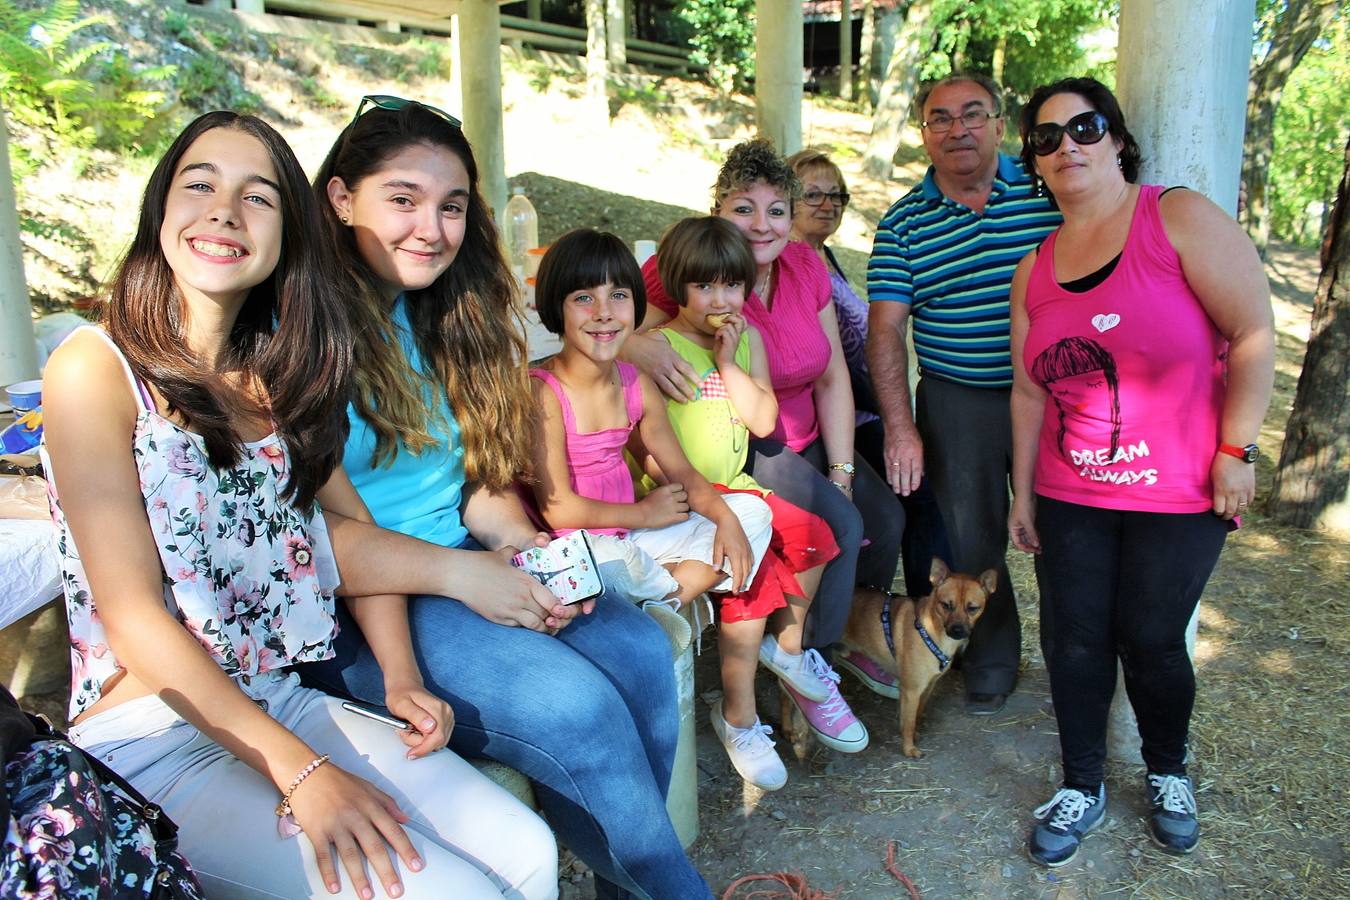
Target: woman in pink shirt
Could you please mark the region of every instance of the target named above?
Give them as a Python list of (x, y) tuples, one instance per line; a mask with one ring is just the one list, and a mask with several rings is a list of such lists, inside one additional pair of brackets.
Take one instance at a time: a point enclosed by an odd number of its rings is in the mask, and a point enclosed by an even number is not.
[(1268, 287), (1255, 249), (1232, 218), (1198, 193), (1136, 183), (1141, 155), (1113, 95), (1094, 79), (1070, 79), (1036, 90), (1022, 114), (1023, 160), (1062, 210), (1065, 222), (1019, 264), (1011, 289), (1015, 499), (1009, 519), (1010, 538), (1019, 549), (1037, 554), (1043, 643), (1061, 741), (1064, 784), (1040, 809), (1027, 847), (1033, 860), (1051, 868), (1072, 860), (1083, 836), (1103, 820), (1106, 796), (1103, 778), (1106, 726), (1119, 660), (1139, 725), (1153, 841), (1170, 853), (1190, 853), (1199, 841), (1194, 789), (1186, 770), (1188, 726), (1196, 689), (1184, 634), (1228, 532), (1254, 497), (1256, 444), (1273, 382), (1273, 331)]
[[(743, 308), (743, 316), (762, 333), (779, 410), (778, 427), (768, 439), (752, 440), (747, 471), (763, 486), (826, 520), (833, 531), (841, 554), (827, 565), (806, 626), (806, 644), (830, 659), (830, 646), (841, 638), (856, 584), (889, 589), (897, 570), (904, 513), (893, 492), (854, 450), (855, 412), (850, 377), (841, 344), (828, 271), (809, 245), (789, 240), (794, 202), (801, 198), (801, 182), (766, 139), (742, 142), (730, 151), (713, 188), (713, 214), (731, 221), (749, 239), (758, 274)], [(675, 400), (692, 400), (700, 376), (663, 341), (638, 334), (628, 340), (624, 355)], [(796, 701), (813, 729), (834, 739), (857, 722), (836, 699), (837, 688), (825, 702)], [(641, 331), (669, 321), (678, 306), (663, 290), (654, 256), (643, 267), (649, 303)], [(833, 686), (839, 677), (826, 664), (822, 677)]]

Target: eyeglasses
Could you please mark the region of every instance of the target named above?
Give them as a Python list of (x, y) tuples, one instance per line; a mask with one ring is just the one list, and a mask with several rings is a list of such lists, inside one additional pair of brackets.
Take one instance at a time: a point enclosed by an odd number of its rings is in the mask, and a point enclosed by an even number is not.
[[(976, 130), (985, 126), (989, 119), (998, 117), (998, 115), (983, 109), (972, 109), (960, 114), (959, 120), (967, 131)], [(940, 113), (921, 123), (921, 127), (926, 129), (935, 134), (941, 134), (949, 132), (958, 119), (948, 115)]]
[(1053, 122), (1048, 122), (1035, 125), (1027, 132), (1026, 143), (1036, 156), (1046, 156), (1052, 154), (1060, 147), (1063, 135), (1067, 133), (1078, 145), (1091, 145), (1099, 142), (1109, 133), (1109, 122), (1103, 114), (1095, 110), (1091, 110), (1072, 117), (1063, 125)]
[(802, 202), (811, 207), (819, 207), (828, 199), (834, 206), (840, 208), (845, 207), (849, 204), (851, 196), (847, 191), (829, 192), (824, 192), (817, 190), (807, 190), (802, 197)]
[(399, 111), (413, 105), (419, 106), (440, 117), (450, 124), (454, 129), (463, 129), (461, 120), (439, 108), (421, 102), (390, 95), (367, 95), (362, 97), (352, 121), (353, 123), (358, 119), (370, 108), (377, 108), (390, 111)]

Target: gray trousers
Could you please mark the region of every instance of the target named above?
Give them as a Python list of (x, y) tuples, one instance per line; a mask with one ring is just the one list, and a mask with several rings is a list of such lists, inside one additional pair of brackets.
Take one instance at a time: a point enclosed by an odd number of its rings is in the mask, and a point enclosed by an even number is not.
[(955, 571), (977, 576), (989, 567), (998, 571), (998, 587), (974, 629), (961, 666), (967, 693), (991, 694), (1011, 692), (1016, 682), (1021, 646), (1020, 622), (1006, 564), (1012, 445), (1009, 389), (972, 388), (930, 377), (922, 377), (916, 390), (916, 423), (924, 444), (924, 466), (946, 526), (952, 557), (948, 562)]

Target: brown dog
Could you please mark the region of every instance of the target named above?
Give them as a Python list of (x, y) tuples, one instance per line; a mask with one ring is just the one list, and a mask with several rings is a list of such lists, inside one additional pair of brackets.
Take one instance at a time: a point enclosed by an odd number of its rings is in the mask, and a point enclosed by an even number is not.
[[(963, 648), (997, 584), (997, 571), (989, 568), (977, 578), (949, 571), (944, 562), (935, 556), (930, 572), (931, 594), (921, 599), (892, 595), (873, 589), (856, 591), (843, 639), (844, 643), (870, 657), (897, 678), (900, 686), (899, 713), (903, 753), (916, 759), (922, 755), (915, 745), (916, 722), (938, 679), (945, 673), (953, 656)], [(889, 622), (891, 642), (883, 630), (883, 607)]]

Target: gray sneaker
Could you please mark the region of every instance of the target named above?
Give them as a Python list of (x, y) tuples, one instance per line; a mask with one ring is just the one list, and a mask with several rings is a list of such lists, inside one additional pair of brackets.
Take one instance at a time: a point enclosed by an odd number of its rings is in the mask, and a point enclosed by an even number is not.
[(1032, 815), (1041, 822), (1033, 830), (1028, 841), (1028, 854), (1033, 861), (1047, 867), (1059, 867), (1071, 861), (1076, 854), (1084, 836), (1098, 826), (1103, 819), (1106, 799), (1105, 788), (1103, 783), (1093, 797), (1076, 789), (1063, 787), (1045, 804), (1035, 810)]
[(759, 661), (763, 665), (782, 681), (801, 695), (813, 701), (822, 702), (829, 698), (829, 691), (811, 665), (808, 650), (794, 655), (786, 653), (779, 645), (774, 636), (766, 634), (762, 640), (759, 652)]
[(1199, 829), (1193, 783), (1186, 775), (1164, 775), (1149, 773), (1146, 777), (1152, 809), (1150, 820), (1150, 834), (1155, 844), (1167, 852), (1177, 854), (1187, 854), (1193, 851), (1198, 842)]

